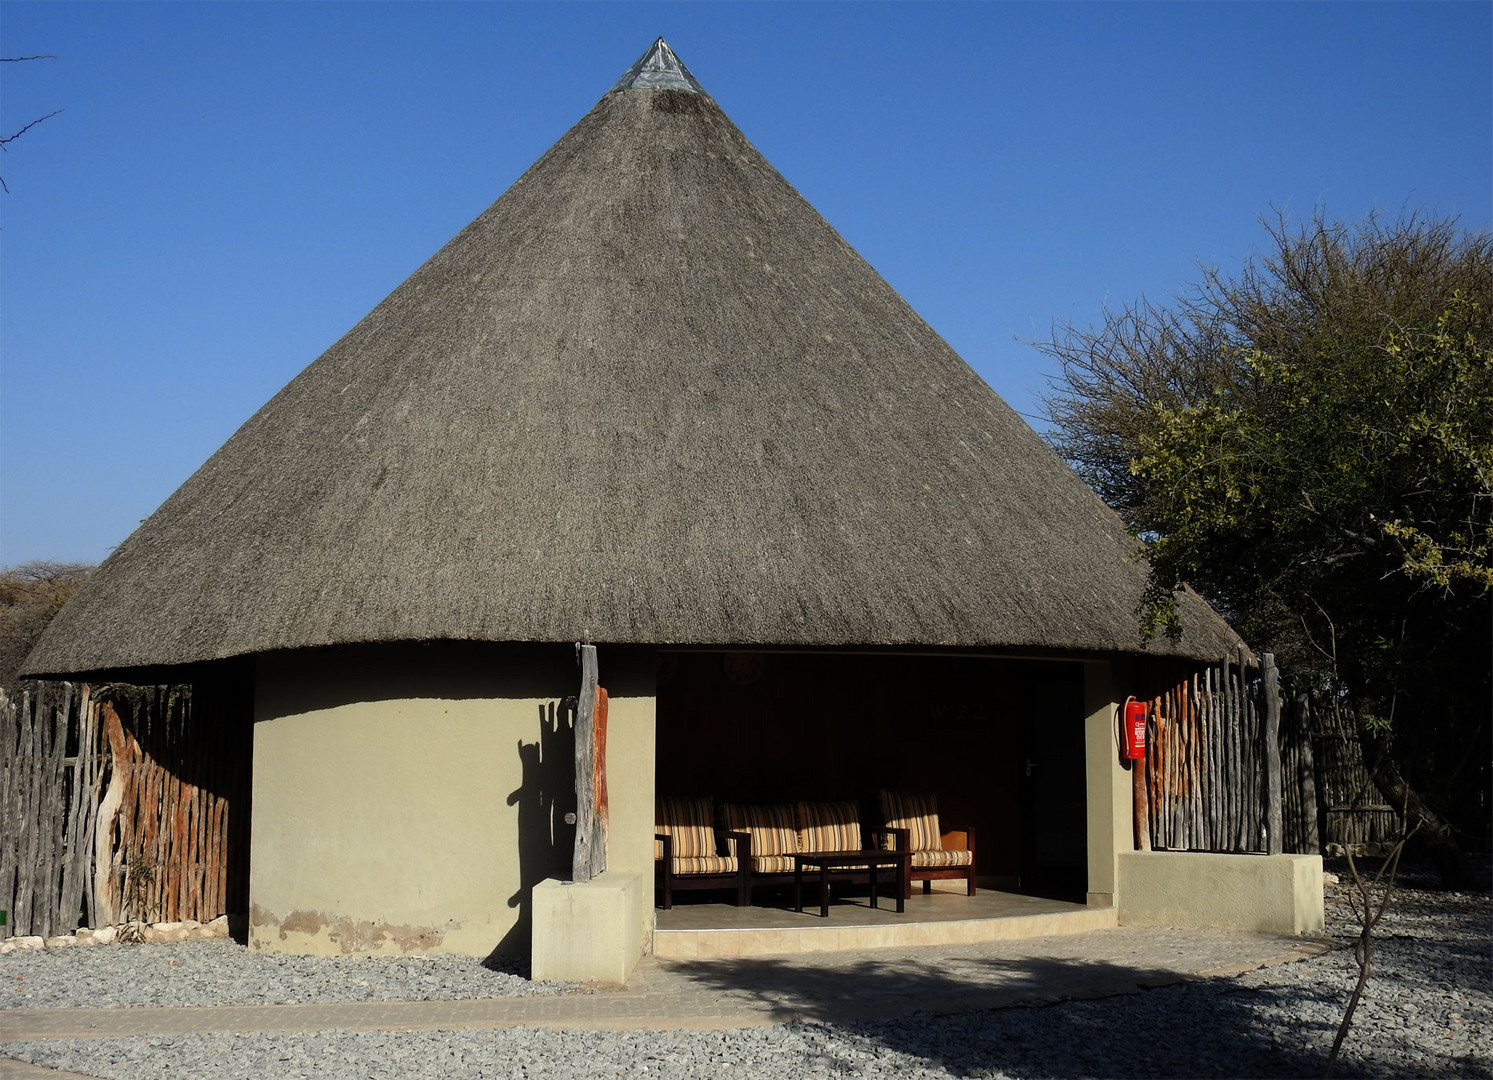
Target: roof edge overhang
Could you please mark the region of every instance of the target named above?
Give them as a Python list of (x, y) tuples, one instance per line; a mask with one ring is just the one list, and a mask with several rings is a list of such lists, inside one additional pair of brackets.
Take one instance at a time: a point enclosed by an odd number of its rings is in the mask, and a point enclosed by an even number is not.
[[(1250, 667), (1259, 664), (1258, 655), (1240, 640), (1236, 649), (1216, 655), (1157, 644), (1154, 648), (1108, 649), (1092, 647), (1006, 643), (834, 642), (734, 642), (622, 641), (588, 640), (586, 644), (677, 652), (747, 652), (792, 654), (913, 656), (1073, 662), (1101, 662), (1118, 660), (1151, 660), (1208, 665), (1226, 659), (1236, 662), (1241, 653)], [(192, 682), (199, 678), (215, 678), (224, 668), (249, 663), (259, 658), (337, 650), (427, 646), (474, 646), (507, 647), (568, 646), (576, 643), (569, 640), (495, 640), (460, 638), (409, 639), (394, 638), (339, 642), (274, 649), (180, 662), (86, 668), (67, 671), (42, 671), (23, 668), (21, 678), (40, 681), (115, 682), (139, 685), (166, 685)]]

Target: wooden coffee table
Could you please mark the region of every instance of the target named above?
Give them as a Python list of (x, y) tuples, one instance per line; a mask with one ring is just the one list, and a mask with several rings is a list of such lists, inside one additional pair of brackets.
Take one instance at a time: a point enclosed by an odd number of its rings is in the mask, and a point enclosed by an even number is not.
[(805, 867), (817, 867), (819, 871), (821, 894), (821, 917), (828, 917), (829, 911), (831, 875), (852, 870), (859, 872), (863, 867), (868, 872), (870, 885), (870, 905), (878, 908), (877, 870), (880, 866), (893, 868), (896, 887), (896, 912), (903, 913), (910, 869), (910, 851), (871, 850), (793, 853), (795, 882), (795, 911), (802, 913), (802, 890)]

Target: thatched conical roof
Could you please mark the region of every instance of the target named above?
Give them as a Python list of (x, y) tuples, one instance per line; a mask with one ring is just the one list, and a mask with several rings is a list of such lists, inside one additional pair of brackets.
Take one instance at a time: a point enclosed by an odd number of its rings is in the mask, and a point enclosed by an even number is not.
[[(1120, 520), (768, 164), (661, 41), (497, 201), (263, 407), (114, 552), (53, 623), (27, 664), (36, 675), (167, 665), (335, 643), (438, 639), (722, 644), (999, 647), (1140, 652), (1136, 612), (1146, 573)], [(1201, 601), (1185, 599), (1183, 640), (1150, 649), (1213, 658), (1238, 641)]]

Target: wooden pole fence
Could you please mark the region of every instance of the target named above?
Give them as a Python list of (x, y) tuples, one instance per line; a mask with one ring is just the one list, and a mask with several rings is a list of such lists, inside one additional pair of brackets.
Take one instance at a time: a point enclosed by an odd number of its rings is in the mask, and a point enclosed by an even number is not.
[(0, 907), (9, 913), (9, 934), (50, 936), (131, 919), (144, 921), (209, 920), (224, 913), (240, 914), (247, 895), (228, 896), (228, 879), (247, 880), (248, 737), (246, 698), (229, 707), (196, 708), (213, 695), (195, 695), (193, 687), (78, 686), (62, 683), (31, 683), (17, 703), (0, 691), (0, 812), (6, 824), (0, 832)]
[(1243, 649), (1201, 670), (1190, 670), (1158, 661), (1142, 672), (1148, 709), (1146, 758), (1135, 765), (1134, 794), (1137, 849), (1278, 853), (1286, 850), (1316, 852), (1318, 800), (1307, 716), (1285, 718), (1282, 706), (1279, 671), (1272, 654), (1263, 654), (1257, 667)]

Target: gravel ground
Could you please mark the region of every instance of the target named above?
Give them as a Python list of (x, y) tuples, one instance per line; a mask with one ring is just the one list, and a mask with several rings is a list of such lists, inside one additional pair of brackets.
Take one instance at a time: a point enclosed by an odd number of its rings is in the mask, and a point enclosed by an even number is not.
[[(38, 1063), (118, 1080), (152, 1077), (261, 1078), (525, 1077), (636, 1076), (669, 1080), (753, 1072), (779, 1080), (801, 1077), (1016, 1078), (1059, 1077), (1268, 1077), (1319, 1076), (1357, 970), (1348, 951), (1340, 950), (1312, 960), (1107, 999), (1029, 1008), (841, 1025), (794, 1024), (727, 1032), (613, 1032), (526, 1030), (229, 1035), (10, 1043), (3, 1053)], [(1376, 937), (1375, 971), (1348, 1037), (1338, 1076), (1493, 1077), (1493, 903), (1486, 894), (1449, 894), (1407, 887)], [(1328, 889), (1328, 933), (1345, 944), (1354, 935), (1344, 887)]]
[(158, 944), (95, 946), (18, 951), (0, 959), (0, 1008), (55, 1008), (228, 1005), (420, 1000), (447, 1000), (570, 993), (578, 989), (570, 984), (530, 982), (525, 961), (495, 959), (484, 962), (472, 958), (443, 955), (420, 957), (305, 957), (253, 952), (227, 939)]

